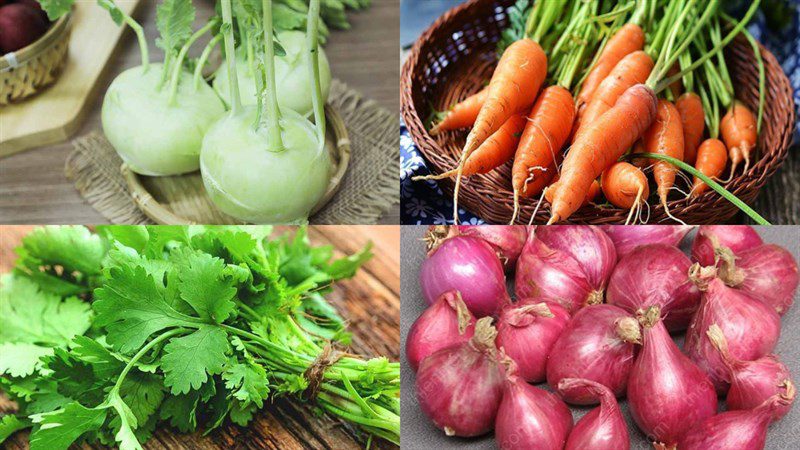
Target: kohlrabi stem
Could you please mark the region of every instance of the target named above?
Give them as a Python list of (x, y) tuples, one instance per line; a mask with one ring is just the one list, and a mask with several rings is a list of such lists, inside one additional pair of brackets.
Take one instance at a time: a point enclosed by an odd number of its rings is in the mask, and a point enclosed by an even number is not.
[(204, 49), (197, 63), (194, 74), (194, 86), (195, 90), (199, 89), (202, 76), (202, 71), (207, 62), (211, 52), (216, 46), (223, 36), (222, 34), (218, 34), (211, 39)]
[(264, 61), (266, 80), (266, 96), (265, 96), (267, 116), (267, 120), (269, 124), (268, 130), (269, 150), (274, 152), (283, 150), (284, 146), (282, 141), (280, 125), (280, 112), (277, 100), (276, 86), (274, 66), (274, 59), (275, 55), (272, 10), (272, 0), (262, 0), (264, 37), (265, 52)]
[(306, 38), (308, 54), (308, 65), (312, 82), (312, 98), (315, 122), (318, 135), (318, 139), (320, 147), (324, 147), (325, 139), (325, 131), (326, 125), (320, 78), (319, 59), (319, 39), (318, 39), (320, 4), (320, 0), (311, 0), (308, 13), (307, 22), (307, 33)]
[(193, 34), (183, 46), (180, 51), (172, 69), (172, 75), (170, 83), (170, 88), (168, 100), (168, 105), (174, 105), (178, 84), (183, 66), (183, 61), (193, 43), (217, 24), (215, 20), (212, 20)]
[(221, 5), (223, 20), (223, 25), (221, 30), (223, 35), (226, 61), (228, 65), (228, 70), (230, 87), (231, 101), (231, 113), (234, 115), (238, 114), (241, 109), (241, 100), (239, 90), (235, 59), (235, 49), (233, 32), (231, 0), (221, 0)]
[(109, 11), (116, 11), (119, 13), (123, 20), (136, 34), (141, 54), (143, 71), (147, 71), (149, 67), (149, 48), (141, 25), (131, 17), (120, 9), (113, 1), (107, 0), (98, 0), (98, 3), (105, 9)]
[(637, 153), (630, 156), (634, 158), (651, 158), (665, 161), (697, 177), (718, 193), (724, 198), (732, 203), (757, 223), (760, 225), (772, 225), (765, 219), (741, 200), (728, 191), (722, 186), (712, 179), (693, 167), (677, 159), (665, 155), (650, 153)]

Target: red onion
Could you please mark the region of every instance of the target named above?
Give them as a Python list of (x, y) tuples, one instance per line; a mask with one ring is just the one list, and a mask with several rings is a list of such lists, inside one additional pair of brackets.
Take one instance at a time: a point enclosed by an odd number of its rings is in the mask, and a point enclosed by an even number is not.
[(692, 260), (699, 263), (704, 266), (708, 266), (715, 265), (715, 249), (721, 247), (728, 247), (735, 255), (741, 251), (762, 245), (763, 241), (755, 230), (755, 229), (747, 225), (704, 225), (699, 227), (691, 249)]
[(538, 227), (530, 234), (517, 264), (515, 288), (518, 298), (531, 298), (537, 301), (549, 301), (559, 303), (572, 313), (587, 304), (597, 304), (602, 302), (605, 288), (616, 261), (616, 253), (612, 242), (602, 230), (593, 226), (565, 226)]
[(499, 258), (489, 244), (482, 240), (471, 236), (455, 236), (439, 241), (429, 235), (429, 243), (432, 247), (422, 265), (420, 274), (421, 286), (425, 298), (430, 305), (443, 293), (452, 290), (460, 291), (469, 310), (478, 318), (493, 315), (508, 299), (503, 268)]
[(565, 450), (629, 450), (630, 446), (627, 425), (614, 395), (606, 386), (589, 380), (572, 378), (565, 378), (558, 385), (559, 393), (564, 393), (576, 389), (590, 392), (599, 399), (600, 407), (594, 409), (581, 418), (575, 425), (568, 438)]
[(484, 240), (494, 248), (507, 271), (513, 270), (527, 238), (527, 228), (523, 226), (499, 225), (458, 225), (451, 228), (457, 230), (459, 234), (473, 236)]
[[(625, 393), (630, 370), (634, 361), (634, 344), (640, 343), (640, 328), (638, 322), (622, 309), (611, 305), (604, 304), (587, 306), (576, 313), (552, 348), (547, 365), (547, 381), (554, 390), (563, 378), (583, 378), (605, 385), (618, 397)], [(572, 389), (562, 397), (569, 403), (585, 405), (597, 403), (598, 399), (592, 392)]]
[(545, 380), (547, 360), (552, 347), (570, 320), (569, 312), (558, 304), (545, 302), (537, 303), (524, 300), (515, 304), (510, 304), (501, 311), (498, 321), (497, 347), (502, 349), (516, 363), (518, 370), (518, 376), (528, 382), (540, 382)]
[(562, 450), (573, 425), (571, 411), (556, 395), (528, 384), (515, 375), (514, 363), (510, 362), (509, 374), (504, 386), (503, 397), (498, 410), (495, 425), (495, 437), (499, 447), (504, 450), (522, 449), (531, 450)]
[(658, 306), (652, 306), (641, 316), (643, 344), (632, 369), (628, 381), (627, 396), (632, 417), (642, 431), (646, 433), (649, 439), (668, 447), (674, 446), (691, 425), (715, 414), (717, 407), (717, 397), (714, 387), (703, 371), (681, 352), (669, 335), (660, 317), (660, 312)]
[(710, 267), (701, 269), (696, 263), (691, 270), (691, 276), (703, 292), (701, 305), (687, 330), (684, 351), (701, 369), (705, 371), (720, 393), (724, 392), (727, 386), (727, 369), (722, 358), (709, 339), (706, 333), (711, 325), (716, 324), (720, 327), (729, 347), (730, 354), (737, 359), (746, 360), (754, 360), (771, 353), (777, 342), (780, 332), (780, 318), (774, 310), (764, 303), (743, 292), (726, 286), (720, 279), (713, 276), (715, 270)]
[(788, 370), (776, 355), (771, 354), (753, 361), (746, 361), (740, 360), (730, 355), (726, 339), (719, 325), (714, 324), (709, 327), (707, 334), (711, 342), (719, 352), (729, 372), (727, 379), (731, 384), (727, 394), (726, 401), (728, 410), (753, 409), (775, 395), (780, 395), (789, 402), (774, 409), (773, 420), (778, 420), (790, 411), (796, 392)]
[(642, 245), (653, 244), (663, 244), (677, 247), (686, 235), (693, 227), (680, 225), (604, 225), (600, 227), (611, 239), (614, 243), (617, 254), (618, 260), (623, 258), (637, 247)]
[(412, 368), (415, 372), (424, 358), (443, 348), (468, 341), (473, 336), (475, 317), (469, 312), (458, 291), (450, 291), (441, 295), (437, 301), (432, 305), (414, 322), (406, 338), (406, 356)]
[(663, 244), (651, 244), (636, 248), (618, 263), (610, 279), (607, 292), (607, 302), (618, 306), (634, 314), (651, 306), (658, 306), (665, 316), (663, 319), (668, 330), (677, 331), (685, 329), (688, 325), (700, 302), (700, 292), (687, 276), (692, 262), (676, 247)]
[(497, 412), (503, 393), (504, 373), (498, 362), (495, 344), (496, 329), (491, 325), (491, 318), (484, 318), (477, 321), (473, 338), (466, 343), (456, 344), (438, 351), (423, 360), (417, 374), (416, 386), (418, 401), (423, 412), (441, 429), (449, 436), (457, 436), (468, 437), (482, 435), (492, 430)]
[(678, 450), (763, 450), (765, 445), (767, 430), (775, 410), (785, 404), (785, 399), (776, 395), (754, 409), (748, 410), (727, 411), (704, 420), (689, 430), (680, 440), (678, 446)]
[(754, 247), (734, 254), (730, 249), (723, 247), (716, 250), (719, 258), (719, 277), (728, 285), (749, 293), (771, 306), (781, 315), (792, 305), (799, 279), (797, 263), (791, 253), (779, 246), (770, 244)]

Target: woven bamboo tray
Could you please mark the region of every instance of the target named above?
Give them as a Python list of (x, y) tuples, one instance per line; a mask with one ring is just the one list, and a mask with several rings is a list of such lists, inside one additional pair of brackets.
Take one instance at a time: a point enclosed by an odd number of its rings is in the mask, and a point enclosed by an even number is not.
[[(121, 171), (136, 205), (148, 217), (159, 224), (174, 225), (205, 224), (238, 224), (242, 222), (219, 211), (208, 196), (204, 188), (200, 171), (182, 175), (162, 177), (152, 177), (134, 173), (126, 164), (122, 164)], [(331, 169), (332, 175), (326, 192), (311, 212), (311, 216), (325, 206), (337, 192), (348, 167), (351, 153), (349, 137), (344, 123), (337, 110), (326, 104), (325, 113), (327, 122), (326, 133), (326, 149), (330, 152), (332, 165)]]
[[(504, 28), (508, 26), (507, 9), (514, 4), (514, 0), (470, 0), (446, 13), (418, 38), (401, 72), (401, 113), (412, 137), (434, 173), (440, 173), (456, 166), (469, 130), (447, 132), (432, 138), (423, 124), (434, 110), (443, 110), (481, 89), (489, 80), (496, 64), (496, 45)], [(792, 139), (796, 115), (790, 83), (774, 56), (762, 46), (761, 51), (766, 73), (765, 106), (762, 128), (755, 151), (754, 163), (746, 173), (740, 173), (724, 187), (751, 206), (761, 187), (783, 162)], [(512, 163), (510, 162), (488, 174), (473, 176), (463, 182), (459, 203), (489, 223), (508, 223), (512, 215), (513, 203), (510, 176)], [(737, 98), (754, 111), (758, 108), (758, 71), (753, 50), (744, 37), (738, 36), (725, 50)], [(689, 224), (726, 223), (739, 211), (736, 207), (712, 190), (689, 201), (677, 193), (668, 204), (672, 214)], [(569, 221), (575, 223), (604, 224), (624, 223), (628, 214), (627, 210), (589, 205), (576, 212)], [(528, 223), (535, 207), (535, 198), (522, 201), (519, 222)], [(651, 205), (650, 224), (669, 220), (662, 207)], [(534, 223), (545, 223), (549, 217), (549, 206), (545, 201), (536, 216)], [(441, 180), (440, 184), (448, 195), (452, 195), (453, 180)], [(685, 184), (678, 186), (688, 193)]]
[(65, 63), (70, 35), (70, 22), (71, 14), (66, 14), (51, 25), (44, 35), (33, 43), (15, 52), (0, 56), (0, 107), (22, 100), (39, 92), (56, 81)]

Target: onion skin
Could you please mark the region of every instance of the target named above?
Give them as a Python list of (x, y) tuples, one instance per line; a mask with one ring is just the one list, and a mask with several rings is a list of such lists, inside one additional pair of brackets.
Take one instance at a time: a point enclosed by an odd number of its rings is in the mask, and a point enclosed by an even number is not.
[(502, 264), (492, 248), (483, 240), (469, 236), (456, 236), (437, 243), (429, 253), (428, 257), (422, 264), (420, 274), (421, 287), (426, 300), (430, 305), (444, 292), (456, 290), (461, 292), (464, 301), (471, 312), (478, 318), (494, 315), (508, 300)]
[(510, 375), (505, 383), (503, 397), (497, 415), (495, 426), (495, 437), (499, 448), (503, 450), (523, 449), (528, 450), (558, 450), (563, 449), (573, 425), (571, 412), (561, 399), (556, 395), (528, 384), (518, 377)]
[[(547, 382), (555, 390), (563, 378), (581, 378), (599, 383), (607, 387), (618, 397), (625, 394), (630, 371), (634, 362), (635, 344), (640, 342), (641, 335), (638, 322), (632, 316), (622, 309), (612, 305), (603, 304), (585, 307), (576, 313), (551, 350), (547, 365)], [(587, 390), (571, 389), (562, 396), (567, 403), (585, 405), (597, 404), (598, 400), (594, 392)]]
[(614, 244), (617, 254), (618, 260), (622, 259), (636, 248), (642, 245), (653, 244), (663, 244), (677, 247), (693, 226), (682, 225), (603, 225), (599, 227), (610, 237)]
[(482, 435), (492, 430), (503, 393), (504, 373), (498, 362), (494, 339), (497, 331), (492, 327), (490, 318), (482, 318), (476, 324), (475, 336), (468, 342), (451, 346), (438, 351), (423, 360), (417, 374), (416, 387), (418, 402), (423, 412), (441, 429), (449, 436), (469, 437)]
[(703, 371), (681, 352), (669, 335), (660, 317), (659, 307), (650, 307), (640, 319), (643, 324), (643, 344), (632, 369), (628, 381), (627, 396), (632, 417), (640, 429), (652, 440), (666, 447), (673, 447), (687, 430), (689, 426), (714, 415), (717, 409), (717, 396), (713, 385)]
[(506, 271), (510, 271), (514, 270), (518, 258), (521, 253), (526, 241), (528, 233), (525, 226), (499, 225), (458, 225), (451, 228), (456, 229), (460, 235), (464, 235), (473, 236), (484, 240), (495, 249)]
[(538, 303), (524, 300), (515, 304), (510, 304), (503, 308), (498, 319), (498, 326), (497, 347), (501, 349), (516, 363), (518, 376), (528, 382), (538, 383), (546, 380), (546, 369), (548, 357), (553, 346), (570, 320), (570, 314), (566, 309), (555, 303)]
[(605, 386), (589, 380), (572, 378), (565, 378), (558, 384), (558, 391), (563, 394), (573, 389), (587, 390), (593, 392), (599, 400), (601, 406), (594, 409), (582, 417), (575, 425), (567, 441), (565, 450), (582, 450), (586, 449), (599, 450), (630, 450), (630, 444), (626, 421), (622, 415), (620, 408), (613, 393)]
[(652, 306), (658, 306), (664, 315), (664, 323), (669, 331), (679, 331), (687, 328), (700, 303), (700, 291), (690, 279), (688, 273), (691, 266), (690, 260), (676, 247), (663, 244), (652, 244), (638, 247), (618, 263), (610, 279), (607, 291), (607, 303), (621, 307), (633, 315)]
[[(726, 339), (731, 357), (742, 360), (755, 360), (772, 352), (780, 336), (780, 317), (771, 307), (741, 291), (726, 286), (719, 278), (714, 277), (707, 281), (699, 274), (696, 281), (704, 291), (700, 307), (687, 331), (684, 349), (685, 353), (709, 376), (719, 393), (724, 393), (728, 386), (728, 370), (720, 354), (707, 336), (708, 328), (714, 324), (718, 325)], [(696, 264), (693, 269), (694, 274), (699, 270)]]
[(580, 226), (565, 225), (557, 226), (538, 227), (530, 234), (517, 264), (515, 284), (517, 298), (532, 298), (538, 301), (547, 301), (559, 303), (569, 311), (573, 313), (583, 306), (602, 303), (606, 285), (616, 262), (616, 253), (612, 240), (596, 226)]
[(784, 400), (778, 396), (772, 398), (756, 408), (751, 410), (727, 411), (706, 419), (690, 429), (680, 440), (678, 450), (760, 450), (764, 449), (768, 427), (771, 421), (774, 409), (783, 404)]
[(729, 286), (734, 287), (748, 293), (770, 305), (782, 316), (792, 305), (800, 278), (797, 263), (791, 253), (777, 245), (768, 244), (741, 251), (736, 254), (726, 248), (718, 249), (717, 253), (720, 259), (719, 268), (719, 277)]
[(475, 319), (464, 303), (458, 291), (450, 291), (441, 295), (437, 301), (427, 309), (412, 325), (406, 338), (406, 355), (409, 363), (413, 370), (417, 371), (422, 360), (439, 350), (452, 345), (466, 342), (470, 340), (474, 334)]
[(692, 261), (698, 262), (703, 266), (711, 266), (715, 265), (715, 249), (721, 247), (728, 247), (735, 255), (742, 251), (762, 245), (763, 241), (753, 227), (746, 225), (704, 225), (699, 227), (697, 234), (694, 239), (691, 251)]
[(731, 382), (726, 398), (727, 410), (749, 410), (757, 407), (774, 396), (780, 396), (787, 401), (773, 408), (773, 421), (777, 421), (788, 413), (792, 406), (796, 392), (794, 384), (791, 380), (789, 371), (776, 355), (768, 355), (753, 361), (745, 361), (739, 360), (730, 355), (726, 340), (719, 325), (714, 324), (709, 327), (707, 334), (709, 339), (719, 353), (729, 371), (727, 379)]

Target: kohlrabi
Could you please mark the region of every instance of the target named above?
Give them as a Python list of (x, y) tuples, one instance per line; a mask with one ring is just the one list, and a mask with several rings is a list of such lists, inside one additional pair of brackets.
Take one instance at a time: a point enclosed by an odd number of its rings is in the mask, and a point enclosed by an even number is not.
[(260, 25), (257, 32), (248, 32), (247, 39), (263, 48), (254, 78), (258, 87), (256, 97), (261, 100), (254, 106), (243, 106), (240, 97), (234, 46), (231, 0), (221, 0), (223, 22), (222, 29), (227, 67), (229, 86), (231, 111), (208, 130), (203, 141), (201, 156), (201, 172), (205, 187), (210, 197), (220, 210), (240, 220), (261, 223), (294, 223), (306, 221), (311, 210), (324, 194), (331, 175), (331, 161), (325, 146), (325, 122), (318, 56), (318, 36), (319, 0), (312, 0), (310, 4), (304, 57), (299, 58), (304, 62), (308, 84), (306, 88), (311, 94), (314, 123), (286, 107), (280, 108), (276, 92), (275, 55), (271, 0), (245, 0), (237, 10), (247, 15), (247, 19)]
[(109, 10), (113, 19), (119, 24), (125, 22), (136, 32), (142, 54), (142, 65), (123, 72), (112, 82), (105, 95), (101, 116), (103, 129), (106, 137), (122, 158), (134, 172), (154, 176), (176, 175), (197, 170), (203, 137), (207, 131), (225, 112), (224, 104), (208, 84), (199, 79), (202, 63), (193, 74), (183, 67), (190, 46), (200, 37), (218, 25), (215, 19), (193, 34), (191, 28), (196, 12), (190, 0), (166, 0), (157, 8), (157, 24), (161, 37), (156, 44), (165, 51), (164, 64), (150, 64), (148, 60), (148, 47), (141, 27), (109, 0), (98, 0), (99, 4)]

